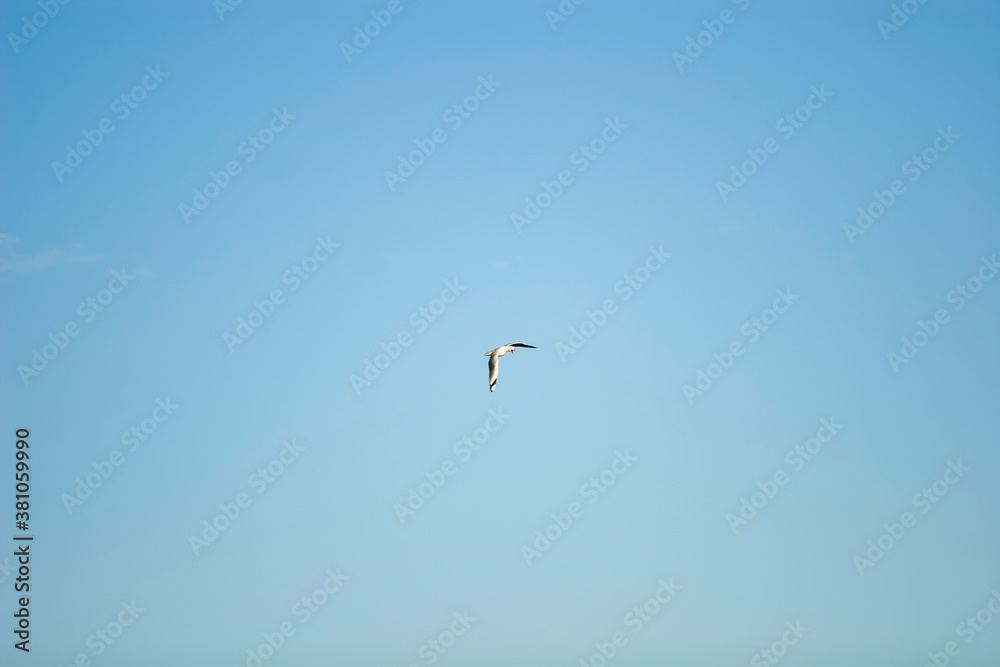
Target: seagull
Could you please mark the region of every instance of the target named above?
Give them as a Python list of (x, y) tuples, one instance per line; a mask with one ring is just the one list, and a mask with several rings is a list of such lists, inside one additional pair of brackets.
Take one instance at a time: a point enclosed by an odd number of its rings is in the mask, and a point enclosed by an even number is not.
[(513, 355), (515, 351), (514, 348), (519, 347), (535, 349), (535, 347), (521, 342), (515, 342), (504, 346), (499, 347), (493, 350), (486, 352), (483, 356), (489, 356), (489, 381), (490, 391), (493, 392), (498, 376), (498, 358), (509, 352)]

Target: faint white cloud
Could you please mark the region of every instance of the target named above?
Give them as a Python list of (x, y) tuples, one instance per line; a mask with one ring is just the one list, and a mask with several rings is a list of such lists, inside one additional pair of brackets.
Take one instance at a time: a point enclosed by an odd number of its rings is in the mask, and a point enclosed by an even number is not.
[(743, 231), (745, 228), (745, 226), (741, 224), (726, 224), (716, 228), (715, 232), (718, 234), (728, 235), (737, 233)]
[[(53, 266), (69, 264), (92, 262), (102, 258), (98, 255), (85, 255), (59, 248), (25, 254), (8, 253), (0, 257), (0, 272), (6, 272), (10, 271), (18, 273), (37, 271)], [(0, 245), (7, 246), (15, 240), (5, 235), (0, 237)]]

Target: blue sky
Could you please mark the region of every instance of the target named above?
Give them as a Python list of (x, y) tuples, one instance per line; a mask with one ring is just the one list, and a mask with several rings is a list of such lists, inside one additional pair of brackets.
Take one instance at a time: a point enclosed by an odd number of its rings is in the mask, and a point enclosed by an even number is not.
[[(765, 664), (814, 665), (924, 664), (951, 641), (962, 666), (994, 664), (1000, 653), (1000, 625), (966, 626), (1000, 588), (1000, 540), (996, 531), (999, 281), (991, 281), (1000, 243), (997, 227), (998, 7), (992, 2), (925, 3), (892, 31), (890, 2), (586, 2), (558, 22), (558, 2), (243, 3), (224, 13), (207, 1), (176, 3), (69, 3), (32, 32), (33, 1), (4, 6), (0, 244), (3, 431), (11, 469), (16, 428), (32, 432), (32, 651), (23, 664), (69, 665), (81, 655), (95, 665), (252, 665), (266, 634), (280, 645), (266, 665), (595, 665), (615, 646), (608, 664)], [(503, 358), (496, 392), (488, 392), (485, 351), (513, 340), (537, 346)], [(846, 230), (862, 208), (886, 202), (893, 201), (863, 234)], [(394, 509), (431, 478), (440, 484), (411, 515)], [(354, 54), (341, 46), (379, 17), (386, 25)], [(388, 186), (386, 175), (427, 142), (412, 173)], [(528, 225), (516, 225), (527, 199), (546, 205)], [(4, 616), (13, 610), (12, 578), (1, 569)], [(98, 638), (124, 615), (131, 623), (108, 645)], [(629, 614), (646, 604), (658, 611), (640, 625)], [(12, 476), (3, 472), (4, 509), (11, 512)], [(892, 546), (878, 560), (868, 554), (880, 540)], [(67, 150), (87, 153), (68, 171)], [(204, 523), (226, 526), (208, 542)], [(556, 538), (531, 554), (546, 529)]]

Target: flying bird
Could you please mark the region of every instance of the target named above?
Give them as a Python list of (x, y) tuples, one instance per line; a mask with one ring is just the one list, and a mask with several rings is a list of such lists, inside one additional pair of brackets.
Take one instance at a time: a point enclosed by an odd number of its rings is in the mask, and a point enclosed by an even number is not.
[(515, 342), (513, 343), (499, 347), (493, 350), (486, 352), (483, 356), (489, 356), (489, 381), (490, 391), (493, 392), (498, 376), (498, 358), (509, 352), (513, 355), (515, 351), (514, 348), (519, 347), (535, 349), (535, 347), (521, 342)]

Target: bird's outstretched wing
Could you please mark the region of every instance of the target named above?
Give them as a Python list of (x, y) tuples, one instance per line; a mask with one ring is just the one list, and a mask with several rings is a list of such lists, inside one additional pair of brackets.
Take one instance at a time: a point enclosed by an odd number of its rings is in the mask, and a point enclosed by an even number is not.
[(488, 364), (489, 364), (489, 383), (490, 391), (492, 392), (496, 383), (498, 375), (498, 357), (495, 353), (490, 356)]
[(508, 344), (511, 347), (522, 347), (526, 348), (537, 349), (533, 346), (520, 342), (516, 342)]

